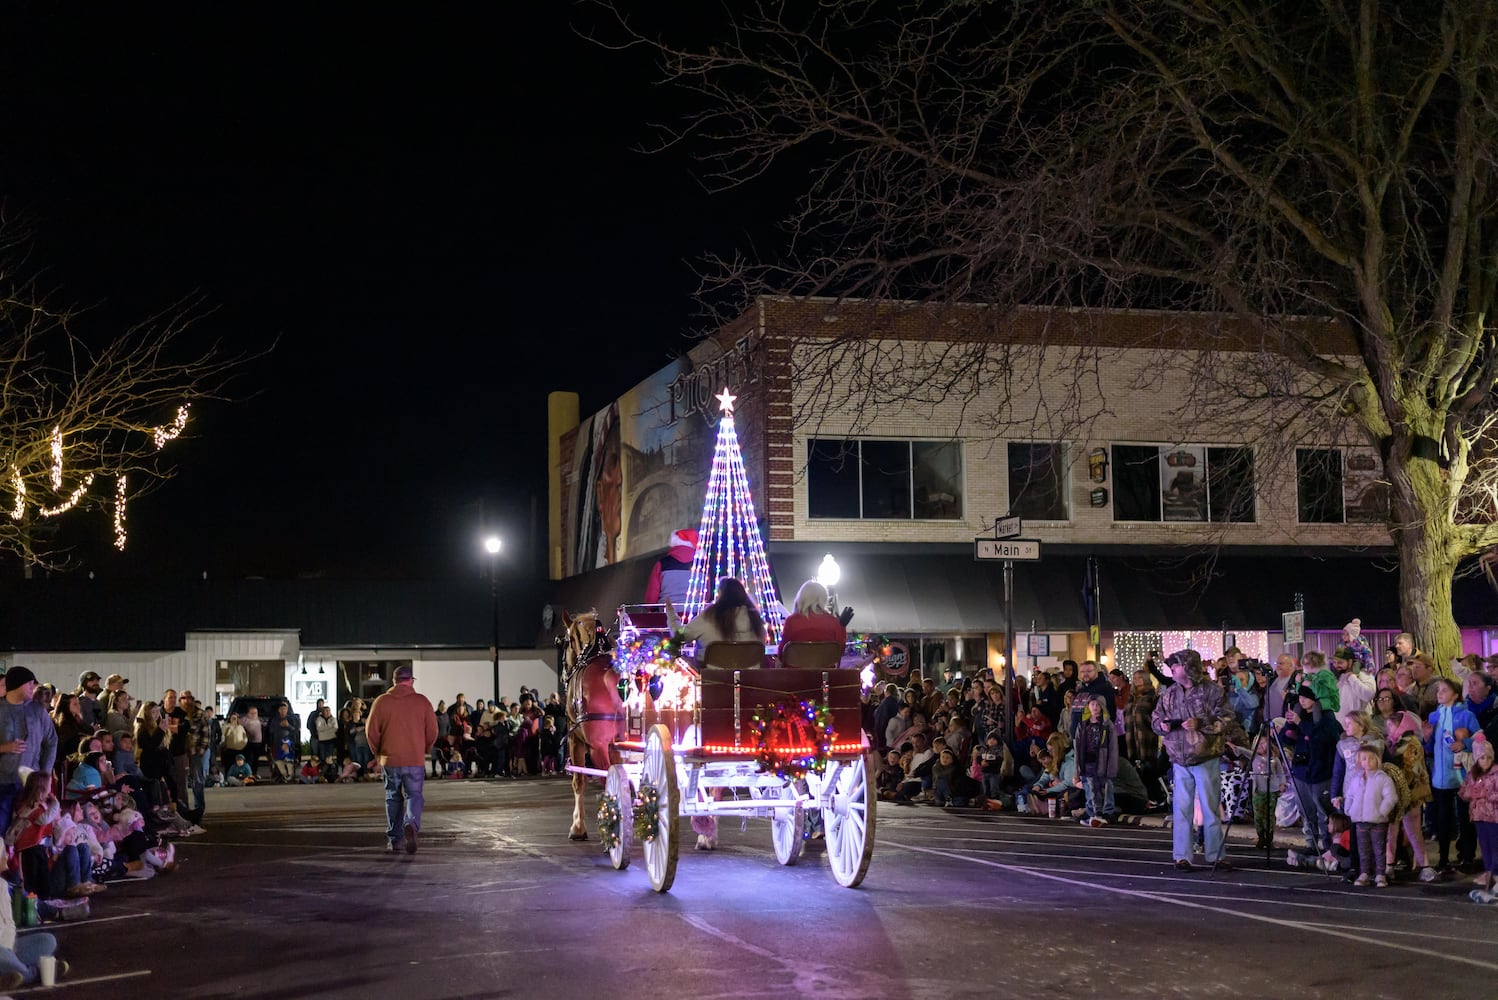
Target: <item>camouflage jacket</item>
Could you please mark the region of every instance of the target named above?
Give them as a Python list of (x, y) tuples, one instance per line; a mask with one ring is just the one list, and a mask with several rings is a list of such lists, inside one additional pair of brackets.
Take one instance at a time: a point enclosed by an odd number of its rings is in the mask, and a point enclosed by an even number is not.
[[(1174, 684), (1162, 690), (1151, 717), (1152, 729), (1160, 735), (1171, 762), (1188, 766), (1203, 763), (1222, 754), (1224, 747), (1223, 732), (1225, 723), (1235, 717), (1220, 685), (1205, 680), (1188, 688), (1182, 684)], [(1201, 725), (1196, 731), (1180, 728), (1178, 723), (1195, 718)]]

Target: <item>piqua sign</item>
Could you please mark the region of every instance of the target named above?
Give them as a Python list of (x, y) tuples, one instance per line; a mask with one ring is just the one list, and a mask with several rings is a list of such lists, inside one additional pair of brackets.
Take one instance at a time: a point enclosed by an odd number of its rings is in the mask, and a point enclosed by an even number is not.
[(885, 680), (896, 681), (907, 679), (910, 673), (911, 665), (908, 649), (902, 642), (892, 641), (888, 645), (889, 653), (883, 657), (879, 665), (879, 670)]

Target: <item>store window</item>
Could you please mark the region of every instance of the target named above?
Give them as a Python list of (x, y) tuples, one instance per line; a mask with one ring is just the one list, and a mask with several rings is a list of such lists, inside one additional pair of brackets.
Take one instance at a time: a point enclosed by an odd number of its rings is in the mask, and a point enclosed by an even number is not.
[(811, 518), (953, 520), (962, 518), (963, 464), (961, 443), (899, 440), (811, 439), (808, 450), (808, 509)]
[(1297, 479), (1297, 516), (1301, 523), (1349, 523), (1376, 524), (1388, 521), (1391, 502), (1389, 484), (1382, 478), (1380, 461), (1372, 448), (1301, 448), (1296, 451)]
[(1114, 480), (1113, 507), (1115, 521), (1228, 522), (1255, 522), (1255, 472), (1252, 448), (1242, 447), (1218, 447), (1202, 445), (1114, 445), (1111, 450)]
[(1026, 520), (1049, 521), (1069, 521), (1069, 500), (1066, 486), (1067, 458), (1066, 445), (1061, 443), (1009, 443), (1008, 452), (1009, 513)]

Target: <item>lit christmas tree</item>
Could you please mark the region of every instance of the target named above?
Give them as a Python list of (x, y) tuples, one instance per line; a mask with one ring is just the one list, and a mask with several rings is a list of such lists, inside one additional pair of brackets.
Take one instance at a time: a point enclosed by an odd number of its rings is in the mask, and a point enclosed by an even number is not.
[(702, 610), (714, 597), (717, 581), (726, 575), (740, 579), (763, 617), (769, 643), (778, 643), (785, 616), (767, 561), (734, 424), (733, 410), (734, 396), (725, 388), (717, 397), (723, 409), (684, 609), (688, 619)]

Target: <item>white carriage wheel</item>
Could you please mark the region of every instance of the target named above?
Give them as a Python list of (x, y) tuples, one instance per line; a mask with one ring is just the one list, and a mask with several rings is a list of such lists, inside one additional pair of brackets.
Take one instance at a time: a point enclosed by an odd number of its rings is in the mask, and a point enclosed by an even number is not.
[(679, 843), (679, 799), (677, 771), (669, 731), (665, 726), (657, 724), (648, 733), (640, 780), (655, 787), (658, 797), (658, 832), (654, 839), (643, 844), (645, 861), (654, 891), (666, 892), (673, 883), (677, 864)]
[[(788, 866), (796, 863), (801, 854), (805, 834), (806, 814), (803, 803), (798, 801), (793, 807), (779, 807), (771, 810), (771, 828), (773, 844), (777, 861), (782, 865)], [(776, 799), (801, 798), (795, 787), (795, 782), (790, 782), (778, 787), (759, 786), (756, 790), (758, 798), (772, 800)]]
[(627, 772), (622, 764), (615, 764), (610, 767), (606, 780), (606, 793), (616, 799), (619, 818), (618, 842), (608, 852), (613, 867), (617, 870), (624, 870), (629, 866), (633, 837), (633, 794)]
[(832, 786), (831, 805), (823, 814), (829, 862), (834, 876), (840, 885), (850, 888), (857, 886), (865, 876), (871, 859), (874, 839), (876, 799), (869, 794), (868, 762), (866, 757), (839, 763), (830, 779)]

